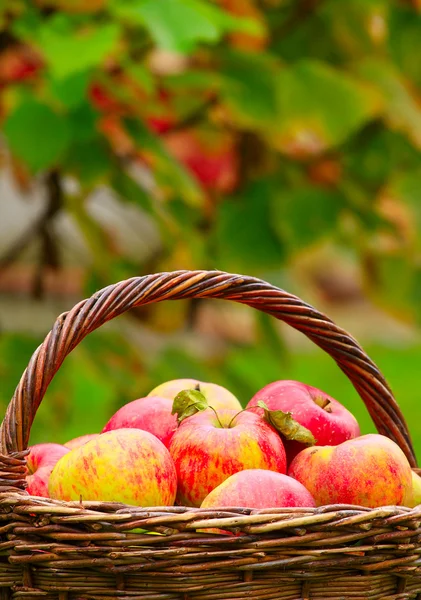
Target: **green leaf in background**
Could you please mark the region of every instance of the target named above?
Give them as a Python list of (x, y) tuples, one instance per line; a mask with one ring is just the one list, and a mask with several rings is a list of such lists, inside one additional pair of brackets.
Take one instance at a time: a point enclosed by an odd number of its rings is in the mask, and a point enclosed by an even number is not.
[(382, 60), (372, 59), (367, 59), (358, 66), (359, 73), (363, 77), (379, 90), (383, 97), (384, 101), (384, 106), (383, 115), (387, 123), (391, 128), (404, 132), (415, 146), (421, 150), (421, 110), (418, 99), (410, 84), (404, 78), (394, 66)]
[(70, 75), (69, 77), (56, 79), (51, 79), (51, 89), (54, 96), (56, 98), (65, 106), (71, 109), (76, 107), (86, 101), (87, 97), (87, 90), (89, 81), (90, 73), (89, 71), (81, 71)]
[(374, 279), (371, 268), (366, 274), (366, 289), (369, 297), (379, 306), (389, 313), (398, 315), (401, 320), (406, 320), (411, 321), (415, 316), (412, 294), (415, 266), (408, 258), (405, 252), (386, 254), (377, 253), (373, 252), (372, 263), (374, 266)]
[(218, 268), (228, 269), (236, 268), (247, 272), (278, 265), (285, 259), (285, 250), (282, 242), (276, 234), (270, 208), (274, 191), (269, 181), (259, 181), (252, 184), (238, 195), (226, 200), (219, 205), (215, 231), (215, 242)]
[(389, 47), (396, 66), (411, 82), (419, 86), (421, 85), (421, 72), (418, 52), (413, 50), (418, 47), (421, 36), (421, 14), (414, 11), (411, 6), (405, 7), (402, 5), (395, 5), (391, 10), (391, 17), (389, 23)]
[(97, 127), (98, 113), (87, 101), (72, 108), (68, 116), (68, 120), (72, 130), (73, 139), (79, 142), (88, 142), (101, 137)]
[(226, 52), (221, 58), (220, 74), (222, 78), (221, 87), (221, 95), (236, 120), (243, 126), (253, 126), (259, 129), (272, 127), (279, 117), (278, 94), (278, 83), (280, 66), (273, 58), (266, 54), (260, 54), (248, 52)]
[(104, 179), (108, 181), (110, 170), (113, 165), (112, 157), (104, 141), (98, 138), (86, 141), (77, 141), (71, 145), (66, 160), (66, 165), (70, 172), (78, 177), (83, 185), (91, 185)]
[[(42, 16), (37, 8), (28, 3), (26, 5), (26, 10), (19, 11), (17, 18), (11, 23), (11, 29), (16, 38), (25, 40), (29, 42), (33, 41), (36, 37), (39, 29), (42, 25)], [(9, 17), (7, 20), (10, 26), (10, 23)], [(5, 2), (3, 4), (5, 7)], [(2, 7), (1, 3), (0, 7)]]
[(282, 237), (288, 239), (291, 249), (298, 250), (322, 240), (332, 235), (337, 227), (340, 214), (344, 207), (344, 199), (340, 193), (320, 187), (305, 186), (278, 192), (272, 206), (273, 222), (274, 227)]
[(118, 17), (143, 25), (149, 30), (151, 36), (158, 46), (162, 49), (179, 53), (187, 53), (193, 51), (199, 42), (215, 43), (226, 33), (231, 31), (258, 32), (259, 28), (258, 23), (231, 15), (222, 10), (217, 6), (205, 0), (117, 0), (111, 8)]
[(411, 247), (421, 253), (421, 241), (420, 237), (421, 227), (421, 164), (418, 168), (411, 170), (395, 173), (391, 178), (388, 185), (384, 191), (385, 196), (395, 201), (398, 206), (403, 206), (407, 211), (407, 227), (409, 230), (407, 233), (409, 237), (406, 241), (410, 243)]
[(390, 3), (380, 0), (349, 0), (338, 10), (337, 0), (328, 0), (322, 4), (320, 12), (323, 19), (323, 27), (329, 31), (330, 43), (330, 49), (334, 48), (343, 60), (354, 60), (359, 57), (363, 57), (383, 47), (387, 40), (387, 22)]
[[(343, 162), (344, 172), (348, 173), (354, 182), (359, 182), (372, 193), (376, 193), (379, 187), (387, 183), (391, 173), (398, 170), (410, 168), (417, 165), (421, 165), (421, 155), (417, 153), (403, 134), (386, 129), (381, 122), (376, 122), (363, 129), (358, 135), (353, 137), (347, 145)], [(375, 197), (373, 194), (373, 202)]]
[(275, 147), (293, 157), (299, 158), (321, 153), (327, 149), (342, 143), (349, 136), (377, 114), (381, 105), (381, 97), (369, 85), (323, 63), (309, 60), (303, 60), (279, 72), (280, 118), (273, 126), (272, 142)]
[(4, 125), (4, 131), (9, 145), (13, 153), (27, 164), (30, 170), (36, 172), (57, 165), (63, 157), (69, 145), (71, 133), (66, 116), (56, 113), (50, 106), (28, 99), (19, 104), (9, 116)]
[(86, 28), (78, 30), (73, 28), (65, 34), (57, 27), (53, 17), (44, 24), (39, 33), (38, 42), (53, 75), (56, 79), (65, 78), (96, 66), (112, 53), (116, 48), (120, 33), (120, 27), (115, 23), (105, 23), (94, 28)]

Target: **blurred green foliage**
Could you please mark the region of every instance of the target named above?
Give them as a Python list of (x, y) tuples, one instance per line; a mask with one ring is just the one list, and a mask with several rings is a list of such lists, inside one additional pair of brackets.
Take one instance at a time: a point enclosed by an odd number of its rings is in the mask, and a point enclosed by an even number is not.
[[(44, 179), (48, 196), (45, 217), (33, 234), (45, 237), (37, 269), (61, 268), (50, 226), (60, 211), (67, 213), (78, 227), (93, 258), (84, 271), (82, 297), (109, 283), (143, 273), (184, 268), (217, 268), (260, 276), (288, 288), (291, 265), (328, 243), (333, 254), (352, 256), (364, 281), (364, 295), (417, 328), (420, 319), (421, 121), (419, 50), (421, 8), (418, 2), (375, 0), (213, 0), (18, 0), (0, 5), (0, 115), (6, 147), (20, 184)], [(225, 344), (219, 356), (208, 359), (176, 343), (166, 343), (152, 358), (123, 333), (106, 330), (92, 335), (68, 358), (40, 410), (32, 441), (52, 438), (58, 441), (99, 429), (116, 407), (145, 393), (166, 378), (195, 376), (225, 384), (245, 402), (262, 385), (277, 378), (298, 378), (326, 390), (352, 407), (366, 430), (372, 427), (351, 386), (328, 358), (318, 353), (289, 356), (279, 332), (267, 320), (256, 317), (257, 340)], [(135, 207), (159, 232), (159, 250), (138, 259), (126, 254), (86, 209), (88, 196), (102, 185), (112, 189), (121, 203)], [(412, 390), (416, 390), (419, 349), (407, 351), (369, 347), (390, 380), (405, 411), (410, 415), (418, 410)], [(16, 334), (0, 335), (1, 400), (4, 406), (39, 340)], [(157, 335), (191, 328), (195, 306), (184, 308), (149, 307), (142, 318)], [(7, 258), (7, 266), (20, 258), (18, 252)], [(418, 425), (411, 419), (412, 432), (418, 437)], [(69, 188), (64, 185), (69, 179), (77, 184)]]

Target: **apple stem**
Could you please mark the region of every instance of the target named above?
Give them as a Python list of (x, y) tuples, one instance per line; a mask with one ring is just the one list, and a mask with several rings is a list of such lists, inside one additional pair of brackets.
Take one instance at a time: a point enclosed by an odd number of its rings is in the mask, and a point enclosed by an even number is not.
[(243, 412), (245, 412), (246, 409), (242, 409), (242, 410), (236, 413), (232, 418), (229, 423), (228, 428), (230, 428), (233, 422), (237, 417), (237, 416)]
[(216, 410), (211, 406), (208, 407), (214, 412), (214, 413), (221, 428), (225, 428), (224, 427), (221, 422), (218, 415)]
[(313, 400), (317, 405), (327, 412), (332, 412), (331, 407), (331, 403), (329, 399), (324, 397), (318, 396), (314, 396)]

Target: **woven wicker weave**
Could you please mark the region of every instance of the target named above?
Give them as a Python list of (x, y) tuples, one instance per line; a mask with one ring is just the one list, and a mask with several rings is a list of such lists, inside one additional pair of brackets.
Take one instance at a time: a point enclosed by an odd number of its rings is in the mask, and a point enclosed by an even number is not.
[[(0, 432), (0, 600), (12, 598), (70, 600), (118, 598), (128, 600), (229, 600), (248, 598), (259, 600), (360, 600), (365, 599), (400, 600), (421, 597), (421, 510), (394, 506), (371, 509), (342, 505), (308, 509), (299, 508), (258, 510), (231, 508), (218, 511), (183, 507), (141, 508), (114, 503), (67, 503), (28, 496), (24, 490), (25, 459), (31, 426), (37, 410), (50, 382), (65, 358), (90, 332), (133, 307), (164, 300), (188, 298), (217, 298), (239, 302), (270, 314), (302, 332), (331, 356), (348, 377), (366, 405), (378, 430), (398, 443), (415, 469), (416, 460), (405, 420), (383, 376), (354, 339), (325, 316), (298, 298), (259, 279), (216, 271), (179, 271), (130, 279), (105, 288), (59, 317), (44, 342), (35, 352), (8, 407)], [(236, 536), (221, 536), (195, 532), (206, 527), (218, 527), (235, 532)], [(130, 532), (135, 528), (153, 531), (164, 535), (152, 535)]]

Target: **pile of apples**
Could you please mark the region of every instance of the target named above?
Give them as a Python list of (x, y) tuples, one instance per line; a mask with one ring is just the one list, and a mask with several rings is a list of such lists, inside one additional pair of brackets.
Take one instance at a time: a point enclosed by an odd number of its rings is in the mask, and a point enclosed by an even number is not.
[(379, 434), (361, 435), (357, 420), (343, 405), (320, 390), (296, 381), (282, 380), (271, 383), (257, 392), (244, 410), (237, 398), (225, 388), (213, 383), (205, 383), (192, 379), (178, 379), (161, 384), (144, 397), (130, 402), (118, 410), (99, 433), (80, 436), (63, 445), (48, 443), (31, 446), (28, 458), (27, 490), (29, 494), (68, 501), (82, 500), (113, 501), (145, 507), (180, 505), (205, 508), (232, 507), (268, 508), (275, 507), (312, 507), (330, 504), (349, 504), (371, 507), (398, 505), (413, 507), (421, 503), (421, 479), (413, 472), (405, 455), (396, 443)]

